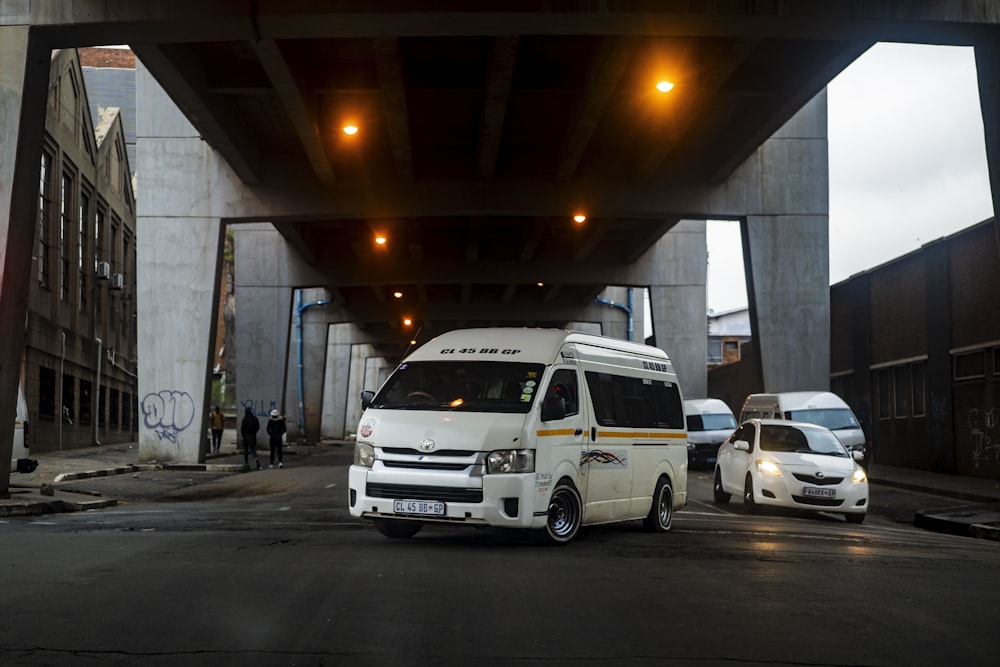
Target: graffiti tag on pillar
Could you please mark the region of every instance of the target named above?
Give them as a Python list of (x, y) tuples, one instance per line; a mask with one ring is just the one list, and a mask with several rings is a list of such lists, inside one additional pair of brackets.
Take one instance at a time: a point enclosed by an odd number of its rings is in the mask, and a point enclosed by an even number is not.
[(245, 399), (240, 401), (241, 406), (245, 409), (251, 409), (252, 413), (259, 417), (267, 417), (273, 409), (277, 409), (276, 401), (272, 400), (268, 401), (262, 400)]
[(177, 444), (179, 434), (193, 422), (195, 409), (194, 402), (190, 395), (184, 391), (162, 390), (160, 392), (147, 394), (143, 399), (140, 408), (143, 412), (145, 426), (154, 431), (159, 439)]
[(981, 464), (988, 464), (992, 458), (993, 462), (1000, 461), (1000, 432), (997, 428), (1000, 423), (1000, 412), (995, 408), (980, 410), (976, 408), (969, 410), (967, 421), (973, 442), (972, 459), (974, 467), (979, 468)]

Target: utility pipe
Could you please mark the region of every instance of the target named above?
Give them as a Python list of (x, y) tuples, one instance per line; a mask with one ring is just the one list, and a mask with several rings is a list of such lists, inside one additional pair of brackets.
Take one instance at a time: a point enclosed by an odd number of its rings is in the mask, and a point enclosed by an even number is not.
[(92, 408), (91, 412), (93, 424), (93, 441), (95, 446), (100, 445), (99, 436), (99, 410), (100, 406), (99, 399), (101, 383), (103, 343), (101, 338), (95, 337), (95, 341), (97, 346), (96, 350), (97, 354), (95, 366), (95, 385), (93, 393), (91, 397)]
[(624, 311), (627, 315), (627, 341), (634, 341), (634, 327), (633, 304), (633, 288), (629, 287), (627, 290), (627, 304), (620, 304), (597, 295), (596, 300), (600, 303)]
[(61, 344), (62, 348), (60, 362), (59, 392), (58, 431), (58, 451), (62, 451), (63, 431), (63, 423), (65, 406), (64, 402), (64, 369), (65, 355), (66, 335), (64, 330), (61, 334)]

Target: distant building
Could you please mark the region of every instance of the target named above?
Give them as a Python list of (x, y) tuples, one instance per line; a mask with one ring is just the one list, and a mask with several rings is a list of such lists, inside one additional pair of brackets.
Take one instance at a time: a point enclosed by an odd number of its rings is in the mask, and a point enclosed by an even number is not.
[(136, 440), (138, 429), (136, 355), (136, 207), (122, 114), (117, 107), (105, 106), (93, 125), (83, 71), (76, 49), (52, 51), (38, 198), (38, 214), (27, 315), (23, 375), (32, 427), (32, 452)]
[(751, 339), (749, 312), (748, 306), (727, 311), (716, 313), (710, 310), (708, 314), (708, 354), (707, 363), (709, 368), (736, 362), (740, 360), (740, 346)]

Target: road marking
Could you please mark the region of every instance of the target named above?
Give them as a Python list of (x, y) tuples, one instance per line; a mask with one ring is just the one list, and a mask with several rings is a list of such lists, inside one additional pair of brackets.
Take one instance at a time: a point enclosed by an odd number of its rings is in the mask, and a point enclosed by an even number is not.
[(285, 506), (280, 508), (279, 507), (279, 511), (286, 511), (291, 509), (291, 507), (289, 506)]
[(333, 483), (326, 485), (324, 488), (328, 489), (336, 486), (336, 483)]

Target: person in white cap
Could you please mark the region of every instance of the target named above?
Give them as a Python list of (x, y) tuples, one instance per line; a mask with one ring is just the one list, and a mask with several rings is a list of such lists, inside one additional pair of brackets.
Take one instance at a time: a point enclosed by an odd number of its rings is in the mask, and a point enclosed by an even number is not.
[(286, 431), (286, 427), (284, 419), (277, 409), (273, 409), (270, 413), (270, 417), (266, 426), (266, 431), (269, 435), (270, 453), (270, 467), (273, 468), (275, 463), (275, 458), (277, 458), (278, 467), (283, 468), (283, 460), (282, 451), (283, 437)]

